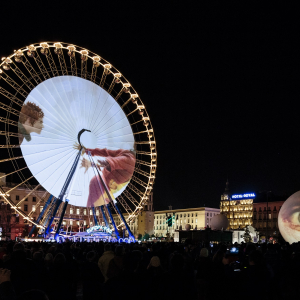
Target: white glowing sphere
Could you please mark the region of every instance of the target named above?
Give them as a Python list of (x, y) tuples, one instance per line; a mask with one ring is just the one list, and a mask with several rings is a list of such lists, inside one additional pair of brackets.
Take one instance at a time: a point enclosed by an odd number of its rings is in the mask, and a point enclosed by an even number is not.
[(217, 214), (219, 215), (215, 215), (211, 220), (211, 229), (216, 230), (221, 230), (221, 229), (225, 230), (229, 226), (229, 222), (226, 216), (227, 215), (221, 214)]
[(282, 236), (285, 240), (291, 244), (300, 241), (300, 190), (289, 197), (284, 203), (280, 210), (278, 218), (278, 224), (280, 232)]

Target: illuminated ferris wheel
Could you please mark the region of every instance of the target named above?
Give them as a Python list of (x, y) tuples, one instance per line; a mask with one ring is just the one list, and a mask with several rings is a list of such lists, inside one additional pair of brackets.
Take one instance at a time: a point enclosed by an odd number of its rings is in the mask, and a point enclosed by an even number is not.
[[(1, 97), (0, 106), (2, 110), (0, 121), (4, 124), (0, 133), (2, 137), (0, 147), (8, 150), (6, 156), (0, 159), (1, 164), (12, 163), (14, 170), (5, 176), (17, 174), (20, 184), (30, 190), (29, 194), (37, 198), (35, 210), (41, 211), (36, 221), (32, 217), (34, 211), (25, 212), (20, 208), (28, 195), (16, 203), (12, 201), (8, 195), (15, 187), (3, 194), (4, 200), (21, 216), (42, 230), (48, 231), (55, 217), (59, 216), (57, 235), (68, 204), (79, 207), (87, 207), (94, 212), (94, 225), (99, 225), (99, 215), (95, 212), (98, 208), (103, 221), (117, 233), (118, 228), (125, 228), (130, 232), (127, 223), (133, 221), (147, 203), (154, 184), (156, 168), (156, 144), (153, 130), (149, 116), (139, 96), (125, 77), (114, 66), (98, 55), (81, 47), (60, 42), (44, 42), (24, 47), (3, 58), (0, 67), (0, 89)], [(120, 224), (116, 225), (111, 215), (119, 216)], [(41, 186), (46, 190), (43, 197), (37, 191)]]

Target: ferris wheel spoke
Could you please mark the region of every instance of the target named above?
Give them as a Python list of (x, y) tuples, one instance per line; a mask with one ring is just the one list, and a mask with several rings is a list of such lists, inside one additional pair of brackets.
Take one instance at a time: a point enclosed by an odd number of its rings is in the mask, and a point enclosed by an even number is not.
[[(95, 129), (95, 133), (99, 132), (106, 125), (111, 123), (111, 120), (115, 120), (113, 119), (120, 120), (117, 122), (119, 122), (125, 119), (125, 117), (122, 117), (123, 111), (118, 107), (116, 103), (115, 103), (107, 110), (106, 114), (107, 115), (103, 117), (96, 128)], [(117, 108), (116, 112), (112, 115), (107, 113), (109, 112), (109, 111), (113, 109), (113, 108)], [(102, 122), (106, 122), (105, 123), (101, 125)], [(108, 116), (107, 118), (105, 117)]]
[(0, 163), (10, 161), (14, 161), (14, 160), (23, 158), (23, 156), (18, 156), (20, 157), (12, 157), (5, 159), (0, 160)]
[(59, 72), (58, 71), (54, 60), (49, 46), (47, 43), (41, 43), (41, 45), (45, 54), (48, 64), (51, 70), (52, 74), (54, 77), (59, 76)]
[(80, 51), (81, 55), (81, 77), (85, 79), (86, 79), (87, 73), (87, 69), (88, 51), (86, 50), (82, 50)]
[(4, 79), (10, 86), (25, 98), (28, 96), (28, 92), (26, 91), (17, 83), (8, 75), (2, 70), (0, 70), (0, 78)]
[(124, 209), (128, 214), (128, 218), (132, 215), (133, 211), (132, 210), (128, 204), (120, 194), (117, 199), (118, 203), (120, 203)]
[(130, 133), (132, 132), (131, 126), (127, 123), (127, 125), (125, 122), (124, 126), (121, 126), (121, 124), (117, 124), (120, 122), (117, 122), (106, 128), (99, 133), (98, 132), (97, 139), (99, 140), (106, 135), (118, 134), (119, 132)]
[(143, 193), (138, 189), (131, 183), (129, 183), (128, 186), (129, 189), (134, 192), (140, 197), (143, 197)]
[(135, 135), (140, 134), (153, 132), (153, 129), (148, 129), (143, 131), (137, 132), (132, 133)]
[(6, 111), (10, 113), (12, 113), (17, 116), (19, 116), (19, 111), (15, 109), (10, 106), (6, 105), (2, 103), (0, 103), (0, 108), (1, 108)]
[(0, 145), (0, 149), (7, 148), (18, 148), (21, 146), (19, 145), (12, 145), (8, 144), (10, 145)]
[(2, 135), (14, 137), (19, 137), (19, 134), (18, 133), (14, 133), (5, 131), (0, 131), (0, 135)]
[(74, 51), (76, 48), (75, 46), (71, 45), (70, 45), (67, 47), (69, 51), (68, 54), (70, 58), (71, 72), (71, 73), (73, 76), (77, 76), (76, 58), (76, 52)]
[[(30, 91), (31, 90), (35, 87), (34, 86), (30, 80), (28, 78), (18, 67), (13, 61), (10, 65), (11, 70), (14, 72)], [(23, 53), (21, 52), (22, 53), (22, 57), (23, 57)]]
[(118, 79), (122, 76), (121, 75), (120, 73), (115, 73), (114, 75), (114, 79), (112, 81), (108, 89), (108, 92), (110, 95), (116, 83), (120, 83), (120, 79)]
[(0, 87), (0, 93), (8, 99), (16, 104), (20, 106), (22, 106), (23, 102), (23, 101), (19, 99), (15, 96), (6, 90), (4, 88)]
[(112, 66), (110, 64), (106, 64), (103, 66), (104, 68), (100, 82), (99, 86), (100, 84), (100, 88), (101, 86), (103, 89), (105, 82), (107, 75), (111, 72), (108, 70), (110, 70)]
[(41, 58), (38, 53), (38, 51), (35, 51), (34, 59), (43, 76), (45, 80), (49, 79), (51, 77), (48, 72)]
[(53, 99), (58, 99), (61, 101), (56, 101), (57, 105), (61, 105), (63, 106), (62, 113), (63, 113), (65, 117), (64, 121), (69, 121), (70, 125), (73, 129), (76, 129), (76, 121), (79, 116), (76, 111), (76, 118), (71, 114), (70, 109), (72, 101), (77, 96), (72, 93), (71, 97), (67, 94), (66, 89), (71, 90), (72, 90), (72, 86), (70, 82), (69, 81), (68, 77), (60, 77), (62, 76), (55, 78), (55, 83), (60, 83), (58, 84), (54, 84), (54, 82), (49, 83), (49, 88), (47, 88), (49, 95), (53, 94), (54, 95), (50, 98)]
[(93, 63), (92, 72), (90, 78), (91, 81), (95, 83), (96, 80), (98, 67), (100, 66), (100, 60), (101, 60), (99, 56), (95, 56), (94, 58), (93, 56)]
[(24, 55), (22, 61), (23, 65), (24, 65), (28, 72), (36, 83), (37, 84), (41, 83), (42, 82), (41, 79), (34, 68), (26, 57), (26, 55)]
[(133, 175), (131, 179), (140, 185), (144, 188), (146, 189), (147, 188), (147, 184), (146, 183), (135, 176)]
[[(59, 118), (59, 116), (56, 111), (52, 109), (52, 103), (49, 101), (52, 99), (54, 92), (57, 92), (53, 89), (51, 94), (51, 92), (47, 86), (43, 86), (43, 89), (39, 90), (35, 90), (37, 91), (33, 94), (30, 94), (28, 98), (27, 97), (28, 101), (33, 101), (34, 103), (38, 103), (38, 104), (45, 114), (47, 111), (47, 115), (43, 117), (48, 120), (52, 123), (52, 127), (59, 127), (60, 130), (64, 132), (68, 135), (75, 129), (73, 127), (72, 129), (72, 124), (69, 124), (68, 119), (64, 118)], [(44, 97), (46, 93), (49, 98)], [(44, 105), (42, 102), (41, 104), (43, 98), (44, 100)]]
[(0, 122), (1, 122), (14, 126), (18, 126), (18, 122), (14, 121), (4, 117), (0, 117)]
[(65, 60), (62, 47), (61, 43), (56, 43), (54, 44), (55, 48), (54, 52), (57, 54), (59, 61), (61, 69), (62, 75), (68, 75), (68, 73)]

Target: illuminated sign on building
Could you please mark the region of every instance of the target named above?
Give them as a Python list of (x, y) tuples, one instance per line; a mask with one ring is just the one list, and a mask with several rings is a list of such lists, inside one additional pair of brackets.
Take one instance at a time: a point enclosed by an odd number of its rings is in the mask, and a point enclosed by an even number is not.
[(256, 197), (255, 193), (246, 193), (244, 194), (236, 194), (231, 196), (231, 199), (234, 200), (247, 199), (251, 199)]

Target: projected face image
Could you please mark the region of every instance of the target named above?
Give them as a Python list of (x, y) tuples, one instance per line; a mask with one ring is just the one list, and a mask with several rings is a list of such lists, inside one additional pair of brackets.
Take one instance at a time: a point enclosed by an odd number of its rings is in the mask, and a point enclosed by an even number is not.
[(43, 128), (43, 120), (44, 114), (42, 110), (39, 106), (32, 102), (28, 102), (23, 105), (20, 113), (18, 125), (19, 137), (19, 144), (22, 144), (24, 137), (28, 142), (31, 141), (31, 133), (33, 133), (40, 134)]
[[(22, 107), (18, 123), (20, 147), (25, 161), (32, 174), (45, 189), (56, 198), (63, 194), (63, 199), (68, 199), (71, 205), (89, 207), (103, 205), (117, 198), (125, 189), (132, 177), (135, 165), (135, 143), (131, 126), (125, 114), (118, 103), (101, 87), (88, 80), (73, 76), (58, 76), (44, 81), (34, 88), (27, 97)], [(75, 170), (66, 191), (61, 192), (73, 165)], [(85, 149), (76, 166), (75, 161), (80, 148), (78, 137), (81, 131), (80, 142)]]
[(300, 191), (294, 194), (285, 201), (279, 213), (278, 220), (279, 229), (283, 237), (287, 242), (292, 243), (300, 241)]

